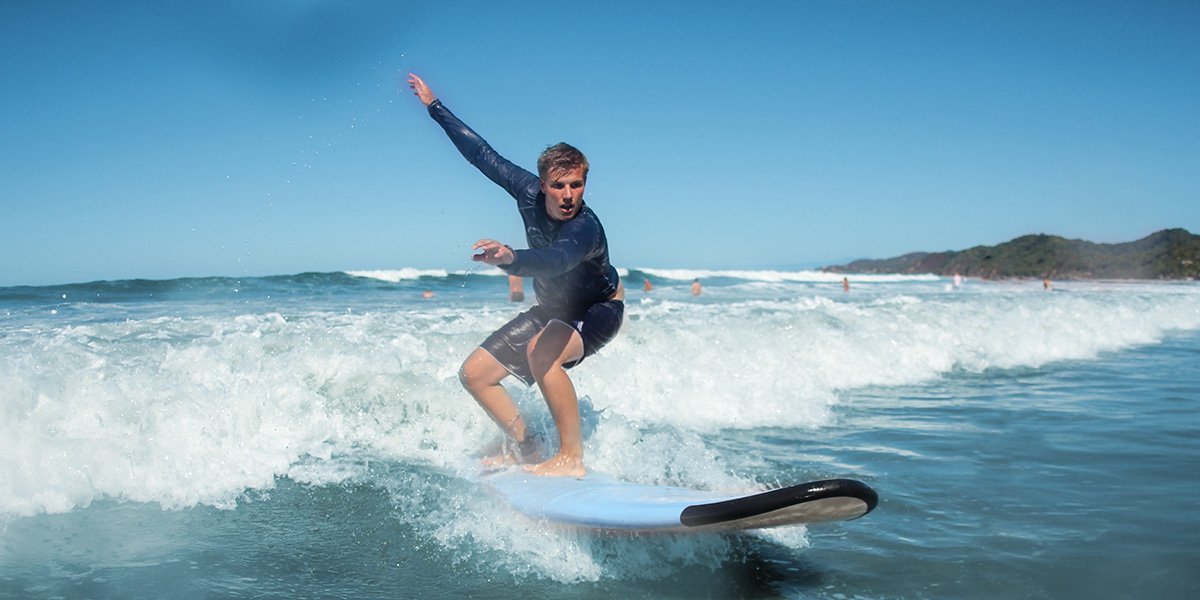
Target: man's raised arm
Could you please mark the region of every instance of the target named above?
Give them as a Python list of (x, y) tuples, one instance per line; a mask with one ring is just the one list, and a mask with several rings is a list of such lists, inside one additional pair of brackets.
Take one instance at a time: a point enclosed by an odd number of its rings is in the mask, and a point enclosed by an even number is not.
[(422, 79), (414, 74), (410, 74), (408, 82), (417, 97), (427, 108), (430, 115), (444, 130), (464, 158), (492, 181), (503, 188), (514, 198), (518, 198), (530, 185), (537, 185), (537, 176), (509, 161), (494, 151), (489, 144), (446, 108)]

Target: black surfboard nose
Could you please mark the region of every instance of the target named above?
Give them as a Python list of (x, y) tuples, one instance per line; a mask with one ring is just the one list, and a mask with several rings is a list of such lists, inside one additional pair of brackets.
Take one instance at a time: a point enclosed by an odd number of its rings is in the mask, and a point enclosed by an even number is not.
[(878, 504), (878, 495), (871, 487), (857, 480), (845, 479), (831, 479), (800, 484), (725, 501), (689, 506), (681, 513), (681, 522), (687, 527), (703, 527), (736, 526), (740, 528), (758, 528), (793, 522), (811, 522), (856, 519), (872, 511)]

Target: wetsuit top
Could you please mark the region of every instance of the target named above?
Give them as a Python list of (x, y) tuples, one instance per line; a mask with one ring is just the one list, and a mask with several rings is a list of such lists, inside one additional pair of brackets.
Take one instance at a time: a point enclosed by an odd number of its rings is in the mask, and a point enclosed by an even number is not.
[(578, 214), (567, 222), (551, 219), (545, 210), (545, 197), (538, 177), (504, 158), (494, 151), (490, 145), (448, 110), (438, 99), (428, 106), (431, 117), (440, 124), (462, 155), (489, 179), (504, 189), (515, 199), (524, 224), (529, 250), (514, 250), (515, 262), (499, 267), (509, 274), (535, 278), (534, 287), (539, 304), (552, 310), (555, 316), (578, 321), (590, 306), (610, 299), (618, 289), (619, 277), (614, 267), (610, 264), (606, 236), (598, 218), (585, 203)]

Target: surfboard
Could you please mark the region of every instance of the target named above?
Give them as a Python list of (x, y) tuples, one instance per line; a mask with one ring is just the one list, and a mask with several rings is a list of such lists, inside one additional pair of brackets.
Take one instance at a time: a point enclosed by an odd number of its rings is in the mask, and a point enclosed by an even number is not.
[(515, 510), (531, 518), (557, 524), (589, 529), (627, 531), (664, 531), (679, 532), (754, 529), (859, 518), (874, 509), (878, 500), (876, 492), (866, 484), (852, 479), (833, 479), (809, 482), (748, 494), (737, 494), (631, 483), (599, 473), (590, 473), (582, 478), (534, 476), (517, 469), (484, 475), (480, 480), (510, 503)]

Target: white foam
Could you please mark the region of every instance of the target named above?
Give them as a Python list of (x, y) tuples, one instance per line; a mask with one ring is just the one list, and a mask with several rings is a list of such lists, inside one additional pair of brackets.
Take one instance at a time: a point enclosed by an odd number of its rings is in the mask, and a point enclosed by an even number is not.
[[(67, 511), (106, 496), (179, 508), (200, 504), (231, 508), (247, 490), (270, 489), (279, 475), (322, 486), (365, 476), (364, 460), (423, 466), (452, 478), (475, 469), (475, 452), (495, 437), (496, 430), (456, 381), (458, 365), (477, 343), (514, 314), (509, 305), (469, 300), (470, 308), (448, 302), (402, 310), (150, 318), (111, 322), (60, 324), (61, 316), (35, 326), (8, 327), (0, 337), (0, 474), (0, 516)], [(771, 285), (769, 297), (722, 302), (679, 300), (629, 303), (621, 336), (571, 374), (584, 400), (589, 467), (641, 482), (743, 490), (758, 486), (741, 455), (736, 471), (707, 440), (725, 430), (772, 427), (820, 429), (834, 423), (840, 406), (856, 388), (919, 383), (960, 371), (1039, 366), (1063, 359), (1089, 359), (1108, 351), (1156, 342), (1172, 331), (1200, 329), (1200, 285), (1058, 285), (1067, 292), (1043, 293), (1039, 284), (976, 285), (951, 293), (920, 282), (879, 286), (870, 294), (815, 296), (809, 286), (795, 286), (790, 296)], [(605, 567), (593, 548), (576, 545), (516, 559), (567, 579), (602, 577)], [(508, 545), (514, 531), (484, 532), (488, 519), (442, 526), (430, 518), (427, 528), (450, 546), (475, 535)], [(537, 392), (512, 387), (530, 422), (553, 439), (549, 417)]]
[(667, 301), (629, 304), (627, 321), (621, 335), (578, 375), (579, 383), (600, 404), (641, 425), (669, 424), (696, 430), (765, 427), (821, 427), (831, 422), (833, 408), (845, 391), (866, 387), (921, 383), (957, 370), (978, 372), (988, 368), (1037, 367), (1056, 360), (1093, 358), (1103, 352), (1159, 341), (1168, 331), (1200, 329), (1200, 288), (1183, 286), (1155, 288), (1151, 294), (1137, 288), (1105, 288), (1093, 293), (1046, 293), (1013, 284), (963, 293), (921, 292), (849, 298), (812, 296), (783, 300), (706, 303)]
[(441, 269), (425, 269), (403, 268), (395, 270), (367, 270), (345, 271), (346, 274), (356, 277), (375, 279), (395, 283), (402, 281), (406, 281), (419, 279), (423, 277), (438, 278), (443, 278), (448, 276), (448, 271)]
[[(453, 322), (417, 313), (386, 315), (321, 314), (283, 319), (277, 315), (187, 319), (173, 318), (67, 327), (49, 336), (35, 330), (5, 338), (3, 354), (14, 358), (0, 366), (0, 398), (4, 398), (0, 434), (14, 449), (0, 458), (0, 513), (25, 514), (66, 511), (102, 496), (157, 503), (173, 508), (202, 504), (230, 508), (246, 489), (271, 488), (274, 479), (308, 457), (324, 459), (372, 446), (406, 460), (443, 463), (466, 455), (492, 428), (457, 385), (455, 357), (464, 356), (478, 339), (479, 321), (460, 332)], [(500, 324), (486, 314), (478, 318), (492, 327)]]
[(941, 277), (931, 274), (900, 275), (896, 274), (846, 274), (807, 270), (797, 271), (753, 270), (666, 269), (652, 268), (638, 268), (639, 271), (658, 278), (688, 281), (695, 279), (725, 278), (742, 279), (750, 281), (778, 282), (827, 283), (840, 282), (847, 277), (858, 283), (889, 283), (911, 281), (938, 281)]

